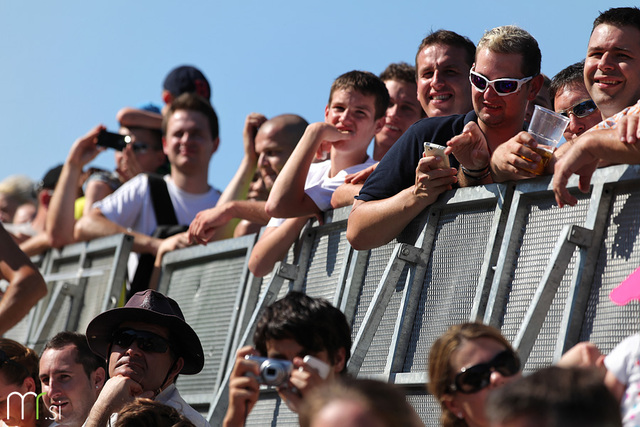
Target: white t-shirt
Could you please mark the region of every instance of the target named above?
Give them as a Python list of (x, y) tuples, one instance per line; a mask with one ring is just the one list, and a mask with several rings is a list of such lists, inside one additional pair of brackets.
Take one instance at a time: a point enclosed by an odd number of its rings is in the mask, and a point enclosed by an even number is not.
[[(97, 207), (106, 218), (119, 225), (150, 236), (158, 226), (156, 220), (148, 184), (148, 177), (144, 174), (139, 174), (124, 184), (113, 193), (101, 200), (94, 203), (93, 207)], [(178, 188), (167, 174), (164, 178), (173, 205), (178, 223), (182, 225), (189, 225), (195, 217), (198, 212), (215, 206), (220, 196), (220, 192), (212, 186), (207, 193), (199, 194), (188, 193)]]
[[(331, 168), (331, 160), (311, 164), (309, 170), (305, 183), (305, 192), (323, 212), (331, 209), (331, 198), (333, 193), (338, 187), (344, 183), (346, 175), (358, 172), (376, 163), (370, 156), (365, 162), (339, 171), (334, 177), (329, 177), (329, 173)], [(267, 225), (269, 227), (275, 227), (281, 225), (285, 219), (277, 218), (272, 218)]]
[(625, 391), (621, 401), (621, 409), (623, 425), (627, 427), (640, 425), (640, 334), (635, 334), (626, 338), (617, 345), (611, 353), (606, 356), (604, 362), (608, 371), (612, 372), (619, 382), (626, 385)]

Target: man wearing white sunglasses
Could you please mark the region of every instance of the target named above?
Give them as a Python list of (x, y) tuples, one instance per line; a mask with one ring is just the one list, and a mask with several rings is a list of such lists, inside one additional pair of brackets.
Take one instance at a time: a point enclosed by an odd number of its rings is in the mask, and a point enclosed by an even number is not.
[[(466, 114), (423, 119), (410, 127), (383, 158), (375, 172), (369, 177), (359, 195), (349, 217), (347, 237), (353, 247), (360, 250), (373, 248), (387, 243), (396, 236), (419, 214), (437, 199), (440, 194), (456, 186), (478, 185), (494, 182), (494, 171), (489, 165), (490, 156), (505, 142), (522, 130), (527, 103), (535, 98), (543, 83), (543, 78), (540, 74), (541, 54), (536, 40), (527, 32), (515, 26), (504, 26), (488, 31), (478, 43), (473, 71), (470, 75), (471, 92), (474, 110)], [(441, 156), (423, 156), (423, 142), (429, 142), (448, 147), (445, 151), (452, 167), (444, 167)], [(504, 156), (516, 154), (505, 152)], [(536, 153), (531, 160), (536, 162)]]

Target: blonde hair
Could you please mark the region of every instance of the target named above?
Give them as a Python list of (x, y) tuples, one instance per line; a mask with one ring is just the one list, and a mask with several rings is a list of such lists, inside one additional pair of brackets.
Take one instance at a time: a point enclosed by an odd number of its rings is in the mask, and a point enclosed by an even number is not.
[(497, 27), (485, 32), (483, 36), (478, 43), (476, 51), (476, 56), (481, 49), (487, 49), (495, 53), (510, 54), (518, 54), (522, 55), (522, 71), (525, 76), (535, 76), (540, 74), (541, 60), (541, 53), (536, 39), (529, 33), (520, 27), (513, 25), (507, 25), (505, 26)]
[(22, 175), (11, 175), (0, 182), (0, 192), (10, 197), (14, 198), (17, 202), (22, 203), (35, 200), (34, 195), (34, 182), (26, 176)]

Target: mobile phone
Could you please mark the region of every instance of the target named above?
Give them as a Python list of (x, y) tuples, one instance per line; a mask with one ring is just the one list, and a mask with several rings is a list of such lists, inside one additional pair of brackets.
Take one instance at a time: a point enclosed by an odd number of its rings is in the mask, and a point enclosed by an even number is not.
[(311, 367), (316, 370), (321, 378), (326, 379), (330, 372), (330, 366), (326, 363), (310, 355), (306, 355), (302, 361)]
[(449, 168), (450, 166), (448, 155), (445, 154), (444, 151), (446, 147), (436, 144), (429, 142), (424, 142), (424, 150), (425, 156), (439, 156), (443, 159), (440, 163), (440, 168)]
[(103, 129), (98, 135), (97, 145), (121, 151), (131, 142), (131, 137), (128, 135), (123, 135), (116, 133), (110, 132)]

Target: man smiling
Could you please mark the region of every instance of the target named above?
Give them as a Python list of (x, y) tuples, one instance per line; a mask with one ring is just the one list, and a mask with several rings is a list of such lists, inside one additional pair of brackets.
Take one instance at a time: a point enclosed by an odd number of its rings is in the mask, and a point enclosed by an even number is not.
[(605, 120), (594, 129), (571, 141), (565, 152), (555, 165), (553, 185), (557, 203), (562, 207), (566, 204), (573, 205), (578, 201), (566, 188), (568, 180), (574, 172), (580, 175), (579, 189), (588, 192), (591, 176), (601, 162), (635, 164), (640, 163), (640, 146), (637, 142), (640, 136), (638, 129), (638, 117), (640, 111), (640, 10), (636, 7), (610, 8), (598, 16), (594, 22), (585, 60), (584, 77), (587, 88)]
[[(470, 77), (473, 84), (472, 96), (474, 111), (447, 117), (434, 117), (421, 120), (408, 129), (381, 161), (378, 167), (365, 183), (348, 219), (347, 237), (352, 246), (359, 250), (370, 249), (387, 243), (401, 232), (409, 222), (447, 190), (457, 183), (461, 185), (478, 185), (492, 182), (494, 172), (490, 169), (489, 156), (522, 129), (527, 102), (534, 99), (544, 80), (540, 74), (541, 55), (536, 41), (529, 33), (515, 26), (504, 26), (488, 31), (479, 42), (473, 72)], [(424, 141), (449, 146), (445, 152), (455, 154), (450, 158), (452, 166), (463, 166), (459, 169), (443, 167), (439, 156), (422, 157)]]
[(105, 378), (104, 362), (90, 350), (85, 335), (72, 332), (61, 332), (56, 335), (46, 344), (39, 362), (39, 376), (44, 394), (43, 399), (46, 406), (51, 412), (57, 425), (71, 427), (81, 427), (85, 421), (104, 384)]
[(439, 30), (430, 34), (421, 41), (416, 57), (417, 96), (424, 111), (428, 117), (436, 117), (457, 114), (464, 114), (472, 110), (470, 87), (468, 80), (468, 73), (474, 59), (475, 47), (469, 39), (454, 32), (446, 30)]

